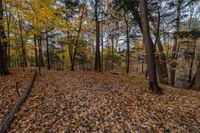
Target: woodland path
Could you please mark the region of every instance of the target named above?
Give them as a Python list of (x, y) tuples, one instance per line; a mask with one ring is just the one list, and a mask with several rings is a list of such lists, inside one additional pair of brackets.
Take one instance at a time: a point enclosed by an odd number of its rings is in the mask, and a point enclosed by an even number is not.
[(194, 91), (182, 90), (165, 87), (165, 94), (161, 96), (157, 96), (149, 93), (147, 87), (147, 82), (142, 78), (130, 77), (107, 74), (102, 74), (90, 72), (50, 71), (43, 71), (42, 76), (38, 76), (31, 93), (19, 112), (18, 112), (9, 132), (70, 132), (74, 131), (101, 132), (124, 132), (128, 131), (133, 132), (137, 131), (142, 132), (183, 132), (200, 132), (200, 93)]

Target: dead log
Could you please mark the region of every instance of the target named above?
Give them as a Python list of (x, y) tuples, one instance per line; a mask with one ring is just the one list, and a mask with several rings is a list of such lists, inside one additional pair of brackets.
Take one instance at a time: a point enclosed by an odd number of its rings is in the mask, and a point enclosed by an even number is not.
[(35, 71), (31, 80), (27, 86), (24, 93), (23, 93), (19, 99), (14, 105), (13, 107), (9, 112), (4, 118), (0, 125), (0, 133), (7, 133), (9, 128), (10, 128), (10, 125), (14, 119), (15, 115), (15, 112), (16, 114), (19, 110), (21, 105), (24, 103), (28, 96), (30, 92), (32, 87), (37, 75), (37, 72)]

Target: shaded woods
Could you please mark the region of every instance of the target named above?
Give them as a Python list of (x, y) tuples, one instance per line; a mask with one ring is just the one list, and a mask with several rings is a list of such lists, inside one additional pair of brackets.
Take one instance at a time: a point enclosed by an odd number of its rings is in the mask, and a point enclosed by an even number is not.
[(29, 78), (33, 75), (33, 71), (37, 70), (38, 76), (33, 84), (30, 95), (27, 94), (27, 101), (21, 106), (12, 124), (8, 127), (11, 132), (23, 131), (26, 132), (36, 132), (40, 131), (44, 132), (99, 131), (117, 132), (119, 131), (158, 132), (198, 132), (200, 123), (199, 119), (200, 73), (200, 2), (196, 0), (92, 0), (36, 0), (32, 1), (28, 0), (0, 0), (0, 108), (0, 117), (3, 122), (6, 115), (21, 96), (25, 94), (25, 88), (26, 84), (30, 84)]

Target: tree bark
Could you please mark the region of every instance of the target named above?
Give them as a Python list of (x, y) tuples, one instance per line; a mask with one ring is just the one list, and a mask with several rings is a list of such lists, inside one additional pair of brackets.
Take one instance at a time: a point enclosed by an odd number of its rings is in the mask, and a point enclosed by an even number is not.
[(3, 5), (2, 0), (0, 0), (0, 75), (5, 75), (9, 74), (9, 72), (7, 64), (7, 44), (6, 37), (3, 24)]
[(64, 53), (64, 46), (65, 45), (61, 44), (62, 57), (62, 70), (64, 70), (64, 66), (65, 66), (64, 62), (65, 58)]
[(143, 40), (144, 46), (145, 44), (146, 58), (148, 67), (149, 75), (149, 84), (150, 88), (153, 92), (157, 94), (162, 92), (162, 90), (158, 85), (156, 72), (156, 68), (155, 57), (154, 58), (155, 49), (152, 40), (150, 36), (149, 22), (148, 15), (148, 11), (147, 0), (140, 0), (140, 10), (141, 22), (142, 28)]
[(166, 57), (163, 51), (163, 48), (162, 43), (160, 37), (160, 20), (161, 16), (160, 15), (160, 10), (158, 6), (158, 11), (157, 26), (156, 37), (155, 45), (157, 45), (159, 53), (158, 54), (157, 56), (156, 54), (156, 61), (157, 71), (160, 83), (167, 84), (168, 84), (168, 75), (167, 68)]
[(128, 74), (129, 73), (130, 61), (130, 46), (129, 42), (130, 44), (129, 35), (129, 26), (128, 21), (126, 17), (126, 13), (124, 11), (124, 18), (126, 25), (126, 31), (127, 45), (126, 58), (126, 73)]
[(39, 49), (38, 48), (39, 52), (39, 63), (38, 64), (39, 68), (39, 72), (41, 76), (41, 67), (43, 66), (42, 63), (43, 65), (42, 61), (43, 63), (42, 54), (42, 48), (41, 44), (42, 46), (41, 42), (42, 44), (41, 40), (42, 42), (42, 37), (40, 35), (38, 39)]
[(101, 50), (102, 48), (101, 55), (101, 59), (102, 67), (101, 65), (102, 69), (102, 73), (104, 70), (103, 71), (104, 67), (104, 65), (103, 62), (104, 64), (103, 59), (104, 45), (104, 41), (103, 43), (104, 39), (103, 41), (104, 37), (103, 39), (104, 35), (103, 22), (101, 24)]
[(37, 42), (37, 38), (35, 34), (34, 37), (34, 45), (35, 49), (34, 47), (35, 51), (35, 67), (38, 67), (38, 53)]
[(18, 19), (19, 25), (20, 39), (21, 43), (22, 57), (22, 64), (23, 70), (26, 66), (27, 67), (26, 51), (24, 40), (23, 36), (22, 27), (22, 22), (18, 11)]
[(189, 75), (189, 82), (192, 82), (192, 73), (194, 62), (196, 52), (197, 42), (196, 38), (195, 37), (195, 42), (192, 55), (192, 60), (190, 64)]
[(11, 9), (11, 4), (9, 4), (9, 8), (8, 10), (6, 5), (5, 7), (6, 13), (6, 17), (7, 31), (7, 63), (9, 64), (7, 64), (9, 68), (11, 67), (10, 52), (11, 49), (10, 44), (10, 27), (11, 19), (11, 15), (10, 11), (7, 11)]
[[(175, 42), (173, 48), (171, 63), (170, 66), (171, 64), (170, 77), (170, 83), (173, 87), (175, 85), (175, 81), (176, 75), (175, 76), (176, 71), (177, 61), (178, 48), (177, 48), (179, 44), (178, 45), (178, 40), (177, 36), (178, 38), (177, 34), (175, 36)], [(183, 0), (178, 0), (177, 6), (177, 10), (176, 25), (176, 33), (177, 33), (179, 32), (180, 23), (181, 9), (181, 1)]]
[(114, 69), (114, 37), (112, 35), (111, 40), (112, 44), (111, 42), (112, 45), (112, 73)]
[(160, 83), (167, 84), (168, 84), (168, 75), (167, 68), (166, 57), (163, 51), (163, 47), (160, 39), (160, 35), (158, 35), (158, 39), (157, 44), (159, 53), (158, 54), (157, 56), (156, 54), (156, 61), (157, 71), (159, 78)]
[(93, 70), (97, 71), (101, 71), (101, 64), (100, 49), (100, 33), (99, 26), (98, 11), (98, 6), (99, 0), (95, 0), (95, 15), (96, 29), (96, 47), (95, 62), (95, 69)]
[[(192, 80), (192, 73), (194, 62), (196, 51), (197, 43), (197, 39), (195, 36), (195, 40), (193, 48), (192, 59), (190, 64), (189, 75), (189, 81), (191, 84)], [(193, 16), (194, 12), (194, 5), (192, 4), (190, 4), (190, 12), (189, 27), (189, 31), (191, 31), (192, 21)]]
[(76, 40), (74, 51), (72, 59), (71, 70), (72, 71), (76, 70), (74, 69), (76, 57), (78, 44), (79, 44), (80, 35), (82, 28), (83, 18), (85, 10), (85, 5), (83, 8), (82, 14), (80, 20), (79, 26), (78, 33)]
[(73, 49), (72, 51), (73, 47), (71, 41), (71, 36), (68, 30), (67, 34), (68, 36), (68, 40), (70, 40), (70, 42), (68, 46), (68, 49), (70, 61), (70, 62), (72, 66), (73, 58)]
[(193, 82), (191, 89), (200, 91), (200, 61), (197, 67), (197, 71), (194, 79)]
[(51, 68), (50, 60), (49, 51), (49, 42), (48, 31), (46, 31), (46, 47), (47, 61), (47, 69), (50, 70)]

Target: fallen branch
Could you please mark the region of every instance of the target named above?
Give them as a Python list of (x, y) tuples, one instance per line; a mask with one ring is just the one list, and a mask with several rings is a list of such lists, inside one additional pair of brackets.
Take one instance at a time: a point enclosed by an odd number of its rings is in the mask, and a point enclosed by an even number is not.
[(18, 85), (19, 87), (19, 82), (16, 82), (16, 91), (19, 98), (20, 96), (19, 89)]
[(5, 117), (4, 119), (0, 125), (0, 133), (7, 133), (10, 126), (10, 125), (14, 119), (15, 115), (15, 112), (16, 114), (19, 110), (21, 105), (24, 103), (28, 96), (30, 92), (32, 87), (37, 75), (37, 72), (35, 71), (33, 76), (30, 82), (26, 88), (24, 93), (23, 93), (19, 99), (15, 104), (13, 107)]

